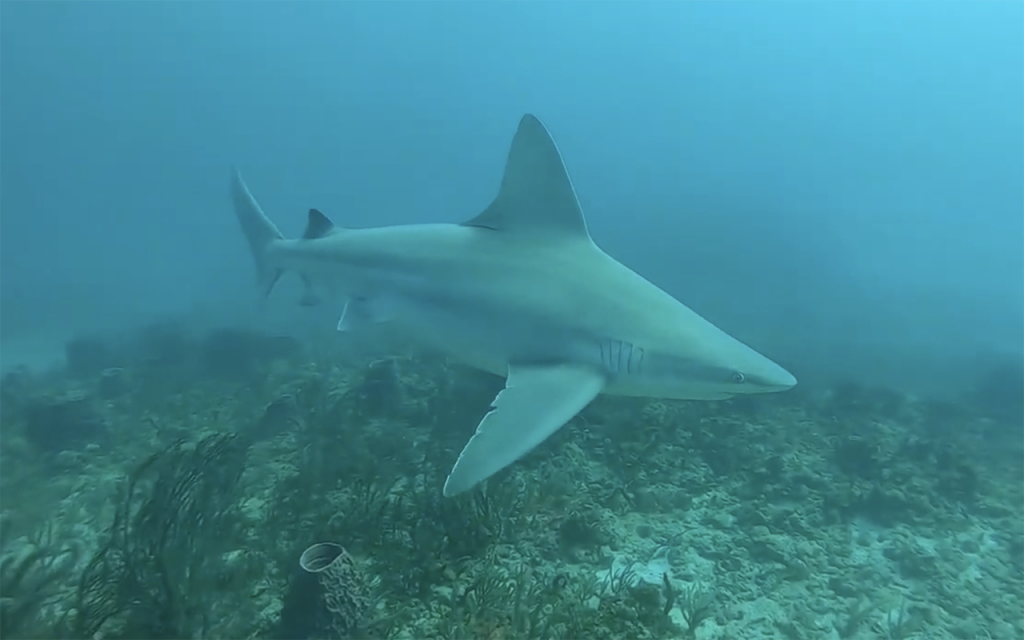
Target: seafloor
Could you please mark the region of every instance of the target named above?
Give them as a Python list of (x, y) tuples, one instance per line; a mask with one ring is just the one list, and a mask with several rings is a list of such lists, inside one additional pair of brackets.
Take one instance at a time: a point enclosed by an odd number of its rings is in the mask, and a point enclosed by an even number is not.
[[(0, 386), (0, 544), (0, 638), (684, 638), (709, 639), (1024, 638), (1024, 458), (1020, 410), (992, 410), (983, 402), (924, 400), (853, 385), (715, 403), (601, 398), (541, 447), (470, 494), (443, 499), (442, 481), (503, 381), (431, 357), (407, 355), (372, 360), (234, 328), (197, 336), (169, 323), (120, 340), (78, 339), (67, 346), (67, 367), (44, 373), (14, 370)], [(333, 572), (311, 574), (298, 566), (303, 550), (317, 542), (336, 542), (348, 550)]]

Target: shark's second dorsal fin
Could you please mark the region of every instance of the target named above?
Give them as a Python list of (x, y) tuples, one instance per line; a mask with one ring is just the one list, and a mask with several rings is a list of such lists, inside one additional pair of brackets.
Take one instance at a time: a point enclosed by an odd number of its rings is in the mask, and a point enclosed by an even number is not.
[(336, 231), (336, 227), (326, 216), (316, 209), (309, 209), (308, 222), (305, 230), (301, 239), (308, 240), (322, 238)]
[(522, 118), (512, 143), (498, 196), (486, 210), (462, 225), (489, 229), (500, 232), (535, 235), (547, 239), (582, 239), (590, 242), (590, 237), (585, 220), (573, 187), (557, 147), (545, 127), (535, 116), (528, 114)]

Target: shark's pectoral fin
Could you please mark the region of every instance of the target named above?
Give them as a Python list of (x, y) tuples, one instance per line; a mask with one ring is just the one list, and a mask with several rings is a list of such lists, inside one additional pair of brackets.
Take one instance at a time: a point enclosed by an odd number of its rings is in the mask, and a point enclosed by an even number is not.
[(522, 457), (554, 433), (595, 398), (605, 386), (607, 379), (602, 373), (593, 369), (572, 365), (555, 364), (551, 365), (510, 365), (506, 386), (497, 396), (492, 404), (492, 409), (484, 418), (460, 455), (444, 486), (444, 496), (452, 496), (467, 490)]
[(395, 311), (385, 298), (353, 296), (347, 299), (341, 316), (337, 324), (337, 330), (341, 332), (354, 331), (364, 326), (377, 324), (391, 321), (394, 317)]

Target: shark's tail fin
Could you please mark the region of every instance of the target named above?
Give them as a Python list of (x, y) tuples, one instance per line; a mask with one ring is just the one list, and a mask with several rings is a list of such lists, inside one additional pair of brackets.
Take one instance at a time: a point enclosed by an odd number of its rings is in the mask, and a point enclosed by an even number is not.
[(267, 249), (274, 242), (284, 238), (275, 225), (264, 213), (244, 183), (239, 172), (234, 170), (232, 180), (232, 197), (236, 215), (249, 244), (255, 261), (259, 282), (265, 294), (269, 294), (281, 274), (281, 269), (275, 267), (267, 260)]

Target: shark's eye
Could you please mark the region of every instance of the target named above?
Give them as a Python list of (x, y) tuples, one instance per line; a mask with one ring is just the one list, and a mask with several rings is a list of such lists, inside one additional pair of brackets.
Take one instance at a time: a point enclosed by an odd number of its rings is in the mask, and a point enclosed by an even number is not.
[(732, 375), (732, 381), (737, 384), (745, 382), (745, 376), (740, 372), (734, 372)]

